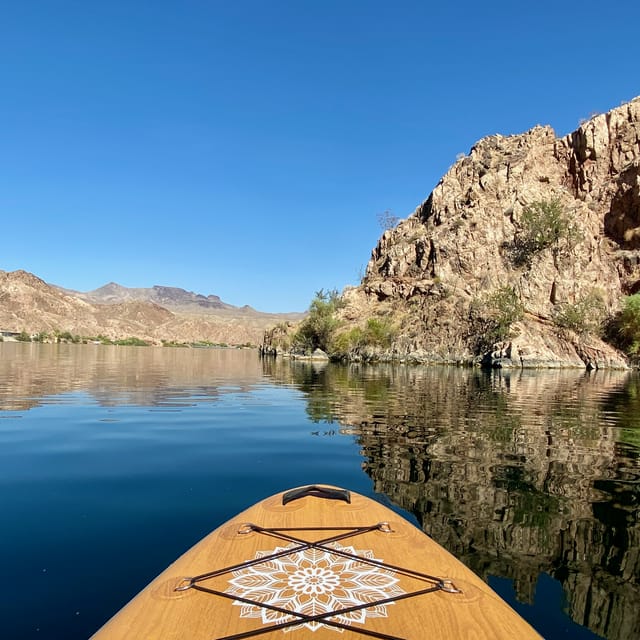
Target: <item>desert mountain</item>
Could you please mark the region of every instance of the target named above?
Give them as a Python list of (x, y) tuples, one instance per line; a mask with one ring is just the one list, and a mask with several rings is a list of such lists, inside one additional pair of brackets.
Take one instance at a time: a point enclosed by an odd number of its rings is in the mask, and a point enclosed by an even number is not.
[[(492, 135), (481, 140), (445, 174), (428, 198), (405, 220), (385, 231), (372, 253), (361, 285), (344, 291), (337, 315), (342, 324), (328, 348), (350, 359), (390, 359), (420, 362), (476, 362), (480, 360), (495, 366), (625, 366), (625, 357), (602, 339), (602, 326), (620, 310), (624, 297), (640, 291), (640, 97), (584, 123), (571, 134), (558, 138), (550, 126), (537, 126), (523, 134), (510, 136)], [(277, 352), (282, 337), (274, 333), (265, 338), (265, 349)]]
[(0, 330), (15, 332), (25, 331), (31, 334), (59, 331), (87, 337), (102, 335), (112, 339), (120, 339), (134, 336), (158, 344), (162, 341), (191, 342), (203, 341), (232, 344), (259, 343), (266, 328), (282, 321), (299, 319), (303, 314), (271, 314), (261, 313), (248, 307), (235, 307), (221, 301), (219, 297), (200, 295), (177, 288), (157, 286), (146, 289), (131, 289), (112, 283), (88, 293), (77, 292), (52, 285), (23, 270), (11, 272), (0, 271)]
[(239, 307), (223, 302), (219, 296), (199, 294), (176, 287), (156, 285), (150, 288), (129, 288), (113, 282), (111, 282), (99, 288), (85, 293), (67, 289), (60, 289), (68, 294), (95, 304), (118, 304), (135, 301), (157, 304), (177, 313), (184, 313), (207, 314), (243, 317), (249, 315), (257, 317), (296, 319), (300, 319), (303, 314), (297, 313), (270, 314), (257, 311), (248, 305)]

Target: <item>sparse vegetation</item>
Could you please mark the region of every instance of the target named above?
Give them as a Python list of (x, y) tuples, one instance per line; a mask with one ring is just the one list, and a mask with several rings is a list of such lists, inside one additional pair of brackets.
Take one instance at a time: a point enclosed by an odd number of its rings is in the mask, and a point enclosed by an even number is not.
[(81, 342), (82, 340), (81, 336), (77, 335), (72, 335), (69, 331), (61, 332), (56, 330), (54, 333), (54, 342), (70, 342), (76, 344)]
[(388, 348), (391, 346), (396, 335), (396, 330), (388, 318), (368, 318), (364, 328), (355, 327), (336, 336), (331, 346), (332, 352), (338, 354), (346, 354), (353, 349), (365, 347), (373, 347)]
[(512, 325), (523, 318), (525, 309), (514, 287), (506, 285), (496, 290), (483, 300), (474, 300), (470, 307), (470, 323), (472, 327), (472, 334), (475, 338), (475, 349), (480, 352), (492, 347), (494, 343), (506, 340), (513, 336)]
[(542, 201), (534, 202), (523, 211), (519, 224), (519, 229), (514, 240), (513, 253), (513, 259), (516, 264), (527, 264), (531, 261), (532, 257), (546, 249), (551, 249), (556, 257), (563, 250), (571, 250), (582, 237), (574, 222), (568, 214), (559, 199), (555, 199), (548, 201)]
[(24, 330), (17, 336), (16, 335), (16, 340), (22, 342), (31, 342), (31, 335)]
[(363, 344), (370, 346), (376, 346), (384, 348), (390, 347), (392, 343), (396, 333), (389, 319), (368, 318), (363, 334)]
[(573, 303), (569, 303), (558, 305), (554, 314), (553, 320), (557, 327), (568, 329), (582, 335), (601, 335), (606, 317), (606, 307), (601, 293), (595, 290)]
[(217, 343), (205, 340), (194, 342), (184, 342), (172, 340), (161, 340), (162, 347), (189, 348), (224, 348), (228, 347), (228, 343)]
[(390, 230), (396, 227), (400, 219), (399, 217), (394, 215), (390, 210), (386, 210), (383, 212), (377, 214), (378, 223), (384, 232), (385, 231)]
[(332, 343), (332, 352), (340, 356), (346, 356), (349, 352), (360, 344), (362, 340), (363, 330), (359, 327), (354, 327), (350, 329), (342, 332), (336, 335)]
[(120, 346), (149, 346), (149, 343), (139, 338), (135, 337), (130, 337), (114, 341), (114, 344)]
[(503, 286), (489, 296), (487, 305), (490, 313), (490, 318), (493, 322), (495, 326), (494, 333), (500, 339), (504, 339), (510, 336), (512, 324), (522, 319), (524, 315), (524, 308), (514, 287), (510, 286)]
[(622, 309), (618, 315), (613, 321), (615, 336), (620, 347), (624, 349), (629, 355), (636, 356), (640, 355), (640, 292), (624, 298)]
[(293, 339), (293, 347), (308, 351), (312, 351), (318, 348), (328, 352), (334, 335), (340, 323), (336, 315), (343, 303), (336, 289), (325, 292), (323, 289), (317, 292), (309, 308), (309, 314), (301, 324)]

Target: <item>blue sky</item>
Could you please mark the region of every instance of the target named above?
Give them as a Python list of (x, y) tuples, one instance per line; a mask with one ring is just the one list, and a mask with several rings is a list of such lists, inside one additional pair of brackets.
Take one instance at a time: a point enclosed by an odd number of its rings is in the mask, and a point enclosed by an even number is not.
[(520, 133), (537, 124), (549, 124), (562, 136), (593, 113), (606, 111), (640, 94), (640, 1), (459, 2), (453, 3), (353, 1), (172, 1), (0, 0), (0, 270), (26, 269), (51, 283), (86, 291), (113, 281), (132, 287), (174, 285), (266, 311), (305, 310), (317, 290), (357, 284), (381, 232), (376, 216), (386, 210), (405, 218), (424, 200), (458, 155), (486, 135)]

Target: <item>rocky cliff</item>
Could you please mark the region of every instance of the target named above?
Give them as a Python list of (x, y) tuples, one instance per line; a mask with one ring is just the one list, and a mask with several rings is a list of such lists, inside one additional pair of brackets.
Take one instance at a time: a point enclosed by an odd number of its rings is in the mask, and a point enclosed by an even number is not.
[[(384, 233), (373, 252), (361, 285), (344, 292), (341, 316), (348, 326), (355, 326), (372, 317), (390, 319), (396, 334), (390, 348), (354, 347), (349, 354), (352, 359), (375, 357), (420, 361), (461, 362), (484, 356), (485, 361), (499, 366), (554, 366), (625, 367), (625, 357), (588, 330), (590, 319), (596, 324), (617, 312), (624, 296), (640, 291), (640, 97), (584, 123), (575, 132), (559, 139), (549, 126), (538, 126), (521, 135), (485, 137), (451, 167), (424, 203), (412, 215)], [(496, 341), (486, 329), (498, 311), (491, 308), (505, 291), (511, 293), (523, 312)], [(530, 213), (540, 207), (554, 207), (561, 217), (556, 234), (545, 243), (532, 233)], [(582, 314), (578, 326), (557, 319), (576, 309)], [(538, 234), (552, 231), (550, 222)]]

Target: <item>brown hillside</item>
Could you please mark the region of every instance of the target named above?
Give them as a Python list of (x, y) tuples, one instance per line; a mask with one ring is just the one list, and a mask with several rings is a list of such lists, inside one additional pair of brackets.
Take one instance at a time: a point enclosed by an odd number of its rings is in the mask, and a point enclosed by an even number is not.
[(59, 331), (87, 337), (102, 335), (114, 340), (135, 336), (159, 345), (163, 341), (190, 342), (205, 341), (232, 344), (259, 343), (265, 330), (290, 315), (247, 313), (245, 308), (236, 308), (222, 303), (218, 316), (212, 308), (220, 299), (212, 295), (206, 298), (210, 303), (209, 307), (198, 312), (198, 306), (190, 304), (192, 293), (182, 297), (180, 289), (162, 288), (166, 298), (168, 290), (178, 302), (178, 310), (173, 311), (152, 301), (144, 299), (143, 295), (127, 295), (124, 286), (118, 289), (118, 298), (112, 298), (109, 303), (90, 302), (81, 294), (50, 285), (31, 273), (20, 270), (12, 272), (0, 271), (0, 330), (14, 332), (25, 331), (30, 334)]

